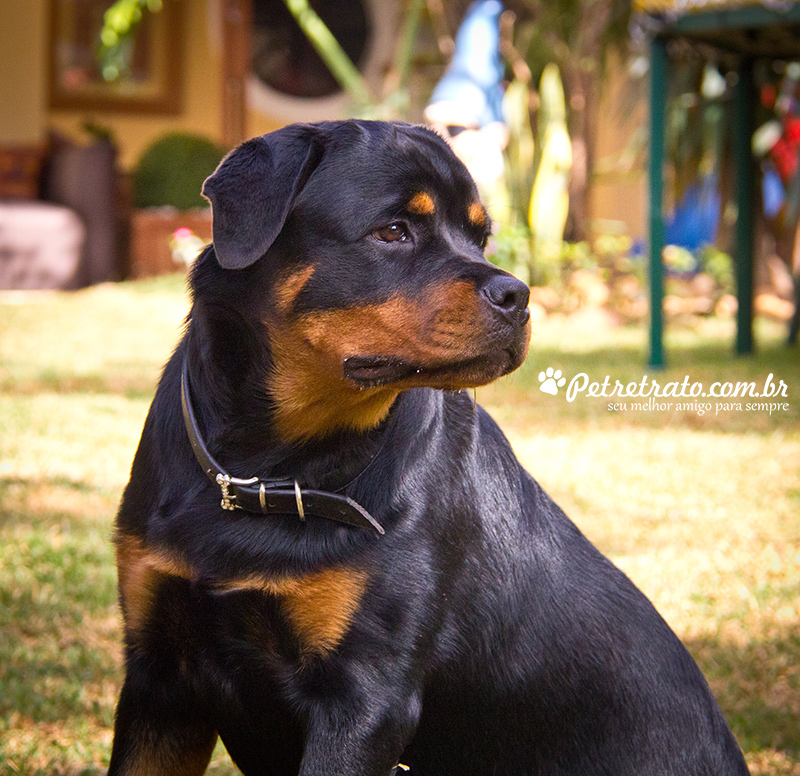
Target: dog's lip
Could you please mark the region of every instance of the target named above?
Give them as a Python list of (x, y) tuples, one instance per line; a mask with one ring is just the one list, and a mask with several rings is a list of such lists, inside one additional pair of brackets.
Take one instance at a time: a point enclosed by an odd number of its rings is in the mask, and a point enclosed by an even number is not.
[[(429, 380), (436, 384), (443, 379), (447, 383), (464, 387), (467, 383), (484, 384), (512, 371), (519, 365), (520, 361), (515, 355), (512, 349), (502, 348), (493, 352), (462, 360), (432, 365), (415, 364), (396, 356), (352, 356), (344, 359), (343, 370), (345, 378), (360, 388), (374, 388), (406, 381), (413, 383), (427, 384)], [(486, 361), (494, 362), (491, 376), (484, 374)]]
[(373, 387), (399, 381), (420, 372), (422, 370), (399, 358), (392, 356), (352, 356), (344, 359), (343, 368), (345, 377), (360, 386), (367, 387)]

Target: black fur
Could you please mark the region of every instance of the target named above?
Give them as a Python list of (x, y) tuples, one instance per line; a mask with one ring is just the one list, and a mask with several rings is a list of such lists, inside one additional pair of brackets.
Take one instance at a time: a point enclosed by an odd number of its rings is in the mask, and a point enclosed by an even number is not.
[[(249, 142), (226, 159), (204, 187), (213, 204), (215, 251), (209, 247), (190, 277), (194, 301), (185, 337), (167, 365), (145, 426), (116, 524), (123, 612), (126, 618), (126, 679), (119, 702), (110, 774), (202, 774), (218, 734), (241, 770), (250, 776), (388, 776), (399, 761), (411, 767), (412, 776), (721, 776), (747, 773), (745, 762), (694, 660), (637, 588), (587, 540), (521, 467), (497, 425), (459, 388), (488, 381), (518, 366), (527, 347), (527, 296), (519, 284), (481, 259), (489, 224), (465, 216), (477, 197), (474, 184), (442, 140), (421, 128), (364, 121), (294, 127)], [(320, 385), (320, 402), (346, 397), (332, 422), (301, 416), (297, 435), (280, 432), (281, 395), (275, 387), (283, 368), (279, 357), (305, 369), (309, 361), (277, 349), (278, 334), (319, 332), (320, 321), (342, 315), (371, 315), (373, 308), (412, 311), (428, 289), (438, 289), (431, 305), (458, 290), (482, 319), (480, 332), (456, 310), (441, 311), (405, 344), (405, 329), (377, 352), (349, 349), (328, 337), (317, 344), (323, 362), (333, 353), (365, 359), (375, 367), (349, 372), (331, 356), (329, 384)], [(180, 410), (180, 366), (188, 358), (196, 410), (213, 454), (235, 476), (292, 476), (305, 486), (344, 490), (364, 506), (386, 529), (386, 536), (309, 515), (275, 517), (221, 510), (219, 489), (202, 472), (190, 449)], [(348, 402), (397, 386), (398, 395), (386, 413), (359, 429), (347, 420)], [(331, 602), (320, 592), (311, 609), (296, 608), (292, 583), (342, 573), (343, 591)], [(426, 356), (429, 342), (453, 349), (454, 328), (463, 333), (466, 353), (452, 359)], [(309, 635), (297, 623), (318, 623), (325, 633), (338, 632), (335, 611), (343, 611), (345, 627), (333, 644)], [(342, 338), (385, 341), (342, 316)], [(404, 205), (418, 192), (428, 192), (436, 212), (410, 212)], [(383, 241), (388, 223), (400, 224), (408, 239)]]

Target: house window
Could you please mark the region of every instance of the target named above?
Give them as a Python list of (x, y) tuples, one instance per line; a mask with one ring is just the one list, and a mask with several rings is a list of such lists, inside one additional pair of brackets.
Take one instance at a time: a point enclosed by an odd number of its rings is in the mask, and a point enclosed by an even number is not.
[[(281, 0), (253, 0), (253, 37), (252, 72), (261, 83), (281, 94), (294, 98), (317, 99), (332, 96), (341, 91), (340, 86)], [(350, 58), (359, 67), (365, 62), (369, 39), (372, 33), (369, 15), (361, 0), (312, 0), (311, 6), (327, 26)]]

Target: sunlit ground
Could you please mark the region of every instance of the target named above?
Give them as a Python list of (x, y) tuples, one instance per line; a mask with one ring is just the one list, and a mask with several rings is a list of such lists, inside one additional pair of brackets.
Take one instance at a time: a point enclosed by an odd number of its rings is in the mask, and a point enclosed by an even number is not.
[[(548, 320), (536, 326), (527, 365), (501, 383), (478, 391), (478, 398), (500, 422), (527, 467), (581, 527), (648, 594), (700, 663), (755, 774), (800, 774), (800, 357), (783, 347), (784, 328), (759, 320), (756, 357), (743, 359), (732, 356), (733, 322), (715, 319), (669, 325), (668, 368), (658, 373), (645, 367), (645, 334), (642, 328), (609, 328), (588, 315), (579, 320)], [(187, 307), (181, 278), (100, 287), (72, 294), (0, 294), (0, 774), (97, 774), (108, 760), (115, 698), (121, 678), (120, 632), (110, 534), (113, 517), (160, 368), (176, 343)], [(567, 385), (581, 372), (592, 382), (641, 383), (644, 374), (661, 382), (716, 383), (785, 381), (787, 397), (770, 400), (790, 405), (779, 410), (747, 409), (755, 400), (670, 398), (657, 400), (670, 408), (640, 409), (630, 399), (580, 395), (567, 402)], [(565, 381), (554, 396), (540, 391), (539, 373), (560, 370)], [(222, 749), (217, 749), (212, 773), (235, 774)], [(696, 400), (713, 403), (709, 409), (676, 407)]]

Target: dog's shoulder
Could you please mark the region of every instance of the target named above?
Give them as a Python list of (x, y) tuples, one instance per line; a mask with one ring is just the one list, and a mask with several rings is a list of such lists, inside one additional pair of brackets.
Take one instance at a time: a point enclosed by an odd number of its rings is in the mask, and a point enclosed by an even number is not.
[(131, 469), (131, 475), (122, 497), (117, 518), (118, 530), (143, 530), (148, 517), (156, 511), (164, 502), (195, 489), (198, 481), (194, 473), (191, 449), (183, 423), (180, 404), (180, 375), (183, 343), (181, 343), (164, 368), (147, 415)]

